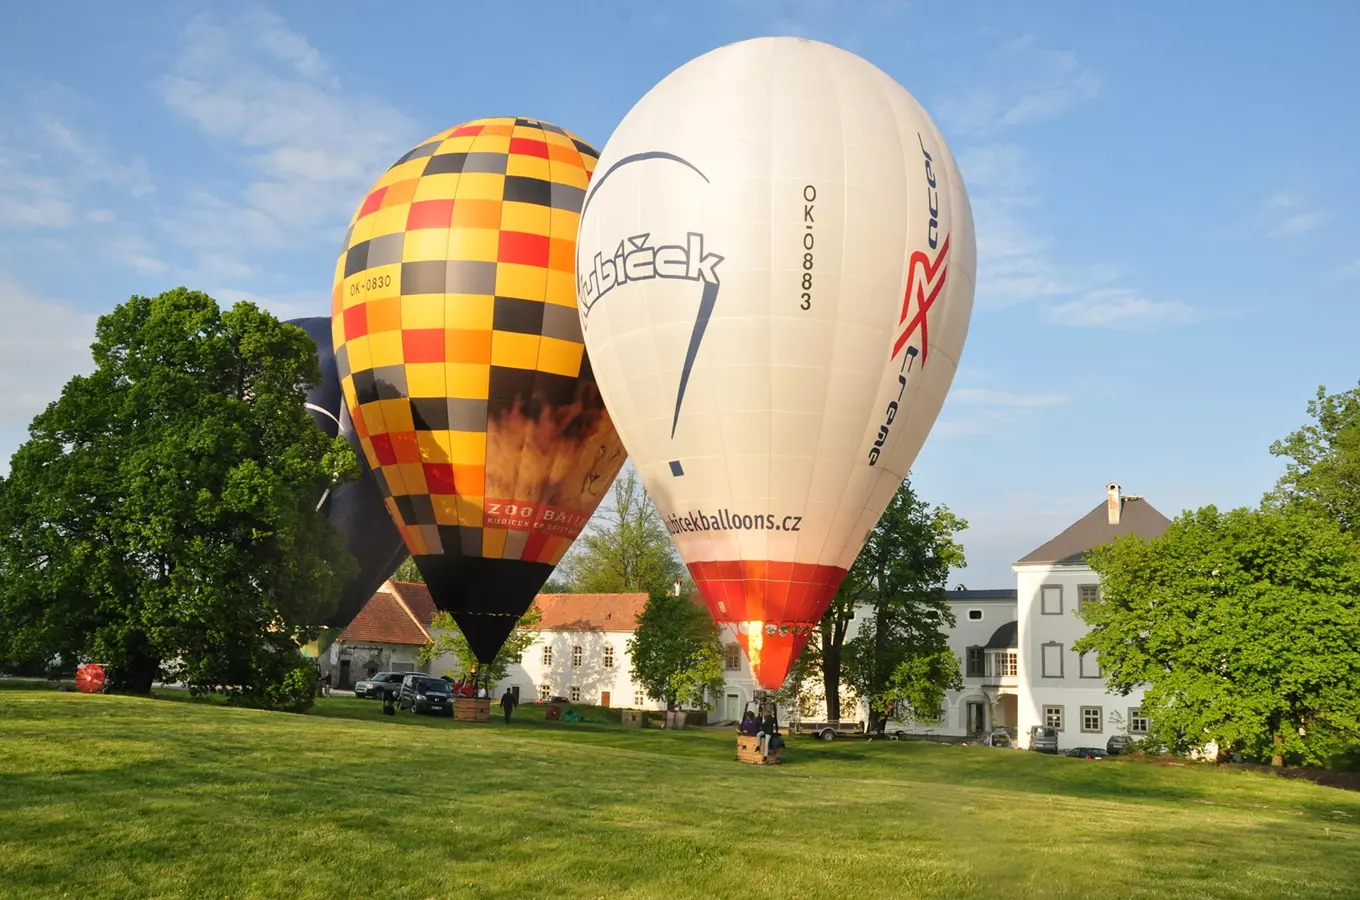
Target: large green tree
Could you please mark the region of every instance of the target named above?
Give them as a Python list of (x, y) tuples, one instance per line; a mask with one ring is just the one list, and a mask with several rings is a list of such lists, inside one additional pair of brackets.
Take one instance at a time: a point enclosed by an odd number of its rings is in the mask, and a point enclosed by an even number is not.
[(638, 618), (636, 630), (627, 642), (633, 680), (644, 687), (648, 695), (665, 701), (669, 710), (680, 705), (704, 709), (713, 708), (712, 700), (721, 694), (725, 682), (720, 632), (707, 610), (689, 596), (663, 592), (651, 596)]
[(932, 507), (916, 495), (908, 478), (904, 480), (869, 536), (846, 580), (852, 583), (851, 595), (865, 604), (867, 615), (854, 637), (843, 646), (844, 679), (868, 709), (870, 731), (881, 732), (888, 719), (904, 710), (917, 718), (934, 719), (940, 714), (946, 690), (962, 687), (958, 661), (948, 648), (946, 631), (956, 623), (944, 596), (950, 569), (965, 567), (964, 548), (955, 538), (968, 524), (943, 506)]
[(356, 461), (344, 439), (326, 439), (305, 409), (305, 387), (320, 378), (315, 346), (305, 333), (244, 302), (223, 313), (211, 296), (179, 288), (152, 298), (135, 296), (97, 321), (93, 374), (71, 378), (59, 398), (33, 420), (28, 441), (16, 452), (0, 493), (0, 653), (14, 661), (90, 659), (110, 666), (112, 688), (147, 693), (156, 677), (187, 681), (195, 691), (223, 691), (244, 702), (289, 706), (304, 694), (309, 670), (297, 647), (312, 638), (355, 566), (340, 537), (316, 507), (323, 492), (356, 472)]
[(1286, 759), (1318, 764), (1360, 739), (1360, 561), (1354, 540), (1325, 509), (1291, 504), (1282, 508), (1238, 509), (1222, 514), (1213, 505), (1178, 517), (1160, 537), (1148, 541), (1129, 535), (1090, 552), (1089, 563), (1101, 577), (1101, 598), (1078, 611), (1091, 630), (1072, 646), (1077, 653), (1096, 652), (1110, 691), (1123, 695), (1143, 686), (1143, 711), (1150, 719), (1149, 742), (1183, 752), (1215, 743), (1223, 757), (1238, 752), (1282, 766)]
[(626, 466), (614, 483), (609, 503), (602, 506), (557, 569), (558, 586), (585, 593), (644, 592), (655, 598), (672, 592), (676, 581), (687, 582), (688, 574), (677, 555), (672, 541), (655, 506), (631, 466)]

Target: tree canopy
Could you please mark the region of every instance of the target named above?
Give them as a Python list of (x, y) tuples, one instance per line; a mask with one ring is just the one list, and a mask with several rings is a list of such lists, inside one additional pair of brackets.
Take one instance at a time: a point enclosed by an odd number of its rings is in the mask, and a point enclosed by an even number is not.
[(356, 460), (344, 439), (328, 439), (314, 424), (304, 405), (306, 385), (320, 378), (315, 346), (305, 333), (244, 302), (223, 313), (208, 295), (181, 288), (151, 298), (135, 296), (98, 320), (93, 348), (95, 371), (68, 381), (60, 397), (35, 418), (0, 488), (0, 654), (14, 661), (95, 660), (111, 668), (111, 687), (146, 692), (156, 677), (187, 681), (195, 691), (224, 691), (239, 700), (276, 705), (300, 704), (311, 671), (297, 649), (311, 638), (356, 568), (340, 537), (316, 507), (324, 491), (356, 473)]
[(669, 710), (680, 705), (706, 709), (712, 707), (711, 699), (720, 695), (725, 684), (720, 631), (708, 612), (689, 596), (661, 593), (650, 597), (638, 620), (636, 630), (626, 643), (631, 659), (633, 680), (644, 687), (648, 695), (665, 701)]
[(868, 617), (844, 648), (845, 680), (861, 701), (867, 703), (871, 730), (881, 731), (888, 717), (906, 715), (932, 720), (940, 715), (946, 690), (962, 688), (958, 659), (948, 648), (946, 630), (956, 623), (944, 596), (949, 570), (966, 566), (963, 547), (955, 538), (968, 524), (943, 506), (933, 508), (916, 495), (908, 478), (904, 480), (873, 530), (847, 576), (842, 592), (845, 598), (868, 605)]
[(1101, 576), (1101, 599), (1078, 613), (1092, 628), (1072, 649), (1097, 653), (1111, 690), (1124, 694), (1142, 686), (1151, 743), (1183, 752), (1216, 743), (1221, 754), (1319, 765), (1360, 744), (1360, 457), (1360, 388), (1331, 395), (1321, 386), (1306, 409), (1313, 421), (1270, 446), (1272, 454), (1286, 459), (1286, 471), (1256, 509), (1240, 508), (1222, 514), (1214, 505), (1183, 514), (1158, 539), (1146, 541), (1130, 536), (1096, 549), (1087, 560)]
[(405, 560), (401, 563), (391, 577), (393, 581), (424, 584), (424, 579), (413, 557), (407, 556)]
[(1160, 537), (1146, 542), (1130, 535), (1094, 550), (1088, 560), (1101, 577), (1101, 598), (1078, 612), (1092, 629), (1072, 647), (1077, 653), (1097, 652), (1110, 691), (1124, 695), (1144, 686), (1143, 713), (1150, 718), (1149, 742), (1183, 752), (1216, 743), (1221, 753), (1319, 764), (1360, 739), (1360, 560), (1353, 540), (1329, 514), (1304, 507), (1221, 512), (1211, 506), (1178, 517)]
[(631, 466), (626, 466), (614, 482), (609, 502), (602, 506), (557, 569), (553, 586), (586, 593), (644, 592), (653, 597), (673, 593), (675, 581), (687, 582), (688, 575), (656, 508)]

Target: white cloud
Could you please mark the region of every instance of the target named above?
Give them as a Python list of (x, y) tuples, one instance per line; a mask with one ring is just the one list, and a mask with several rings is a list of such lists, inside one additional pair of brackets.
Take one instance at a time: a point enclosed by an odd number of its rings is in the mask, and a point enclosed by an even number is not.
[(140, 236), (135, 223), (114, 213), (114, 207), (137, 214), (156, 190), (148, 165), (138, 157), (126, 161), (97, 133), (77, 125), (88, 101), (61, 85), (39, 83), (26, 85), (14, 107), (0, 124), (0, 228), (16, 233), (6, 244), (16, 255), (51, 257), (74, 266), (115, 264), (154, 274), (168, 269)]
[(1271, 233), (1276, 236), (1290, 236), (1304, 234), (1314, 230), (1324, 224), (1327, 218), (1325, 214), (1319, 211), (1307, 211), (1291, 215), (1281, 221)]
[(62, 302), (42, 297), (0, 270), (0, 320), (7, 324), (0, 332), (0, 427), (20, 429), (26, 427), (33, 417), (59, 396), (63, 385), (74, 375), (90, 373), (94, 368), (89, 348), (93, 340), (96, 316), (79, 311)]
[(102, 253), (106, 256), (143, 273), (161, 276), (170, 270), (170, 265), (158, 256), (155, 249), (137, 230), (120, 223), (112, 224), (107, 232), (98, 238), (98, 244)]
[(68, 228), (75, 220), (76, 205), (71, 196), (70, 186), (61, 182), (58, 178), (32, 171), (37, 163), (37, 153), (22, 154), (0, 142), (0, 228), (19, 230)]
[(151, 194), (156, 190), (148, 165), (142, 158), (135, 158), (124, 164), (105, 148), (100, 146), (88, 135), (79, 133), (72, 124), (52, 112), (42, 112), (37, 115), (36, 127), (45, 138), (44, 143), (48, 153), (55, 152), (65, 157), (69, 170), (68, 178), (76, 182), (103, 183), (138, 198)]
[(1118, 284), (1118, 270), (1106, 264), (1076, 265), (1061, 259), (1041, 222), (1042, 200), (1039, 175), (1022, 146), (1007, 135), (1019, 127), (1056, 119), (1099, 96), (1101, 80), (1070, 51), (1044, 49), (1033, 35), (1025, 35), (1008, 42), (993, 59), (979, 86), (962, 89), (952, 101), (939, 104), (942, 122), (959, 137), (958, 161), (966, 182), (974, 214), (978, 252), (977, 302), (980, 309), (1006, 307), (1028, 302), (1050, 301), (1046, 318), (1051, 322), (1099, 327), (1128, 327), (1153, 321), (1164, 323), (1189, 321), (1193, 314), (1183, 303), (1155, 302), (1139, 297), (1133, 289)]
[(1055, 119), (1098, 96), (1101, 89), (1101, 78), (1081, 64), (1076, 54), (1070, 51), (1043, 50), (1031, 35), (1007, 43), (995, 63), (995, 71), (988, 72), (981, 84), (960, 91), (940, 104), (941, 118), (947, 129), (963, 137), (990, 138), (1007, 129)]
[(250, 271), (255, 250), (322, 240), (341, 241), (344, 225), (370, 185), (398, 157), (424, 136), (404, 114), (384, 102), (347, 93), (322, 53), (271, 11), (252, 9), (227, 21), (206, 15), (198, 17), (182, 32), (183, 45), (173, 70), (158, 82), (167, 107), (189, 120), (220, 147), (244, 151), (245, 186), (236, 191), (202, 189), (190, 197), (182, 219), (167, 223), (180, 241), (201, 251), (200, 269)]
[[(978, 387), (953, 387), (948, 395), (941, 419), (932, 429), (932, 437), (951, 439), (980, 436), (1004, 431), (1023, 419), (1032, 419), (1036, 411), (1065, 404), (1070, 400), (1066, 395), (1054, 393), (1032, 394), (1010, 392)], [(961, 407), (965, 408), (963, 414), (959, 415)]]
[(1279, 191), (1266, 200), (1263, 218), (1269, 223), (1267, 227), (1267, 237), (1286, 237), (1306, 234), (1322, 226), (1328, 219), (1328, 215), (1322, 210), (1315, 208), (1297, 193), (1290, 191)]
[(979, 388), (954, 388), (949, 395), (949, 399), (954, 402), (1012, 408), (1036, 408), (1065, 404), (1069, 399), (1063, 394), (1022, 394)]
[(1329, 274), (1328, 280), (1349, 280), (1360, 276), (1360, 256), (1338, 267)]
[(1185, 304), (1174, 301), (1152, 301), (1125, 289), (1090, 290), (1076, 299), (1051, 306), (1045, 311), (1048, 322), (1065, 325), (1113, 328), (1133, 328), (1172, 324), (1185, 324), (1196, 319), (1194, 311)]

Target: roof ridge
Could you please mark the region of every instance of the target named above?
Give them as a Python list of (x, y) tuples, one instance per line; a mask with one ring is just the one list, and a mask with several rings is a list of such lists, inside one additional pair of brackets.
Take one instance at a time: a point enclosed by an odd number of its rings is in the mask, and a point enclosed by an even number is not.
[(390, 580), (384, 584), (391, 584), (394, 589), (392, 593), (395, 598), (402, 609), (415, 624), (427, 640), (432, 640), (430, 633), (420, 621), (410, 608), (405, 599), (395, 587), (400, 583)]

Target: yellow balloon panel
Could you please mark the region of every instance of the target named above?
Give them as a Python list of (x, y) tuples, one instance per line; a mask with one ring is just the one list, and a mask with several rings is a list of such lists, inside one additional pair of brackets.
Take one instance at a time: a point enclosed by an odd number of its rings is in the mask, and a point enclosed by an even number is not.
[(333, 334), (342, 387), (366, 457), (409, 549), (415, 556), (449, 554), (555, 564), (581, 530), (626, 457), (600, 397), (580, 333), (574, 278), (575, 239), (581, 207), (598, 153), (564, 129), (535, 120), (509, 117), (476, 120), (438, 134), (409, 151), (379, 178), (354, 214), (336, 268), (333, 293)]

